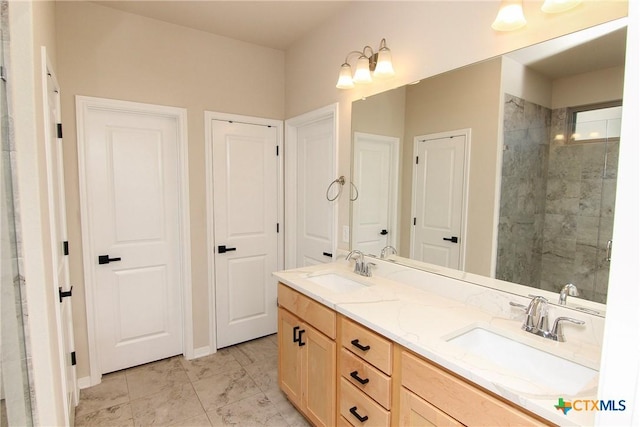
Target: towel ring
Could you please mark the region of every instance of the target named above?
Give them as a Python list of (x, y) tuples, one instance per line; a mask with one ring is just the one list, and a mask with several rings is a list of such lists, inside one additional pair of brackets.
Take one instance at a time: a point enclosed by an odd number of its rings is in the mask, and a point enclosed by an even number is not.
[[(345, 183), (345, 179), (344, 176), (340, 176), (340, 177), (331, 182), (328, 187), (326, 193), (326, 197), (328, 201), (334, 201), (339, 198), (342, 192), (343, 187)], [(335, 197), (331, 198), (330, 198), (329, 194), (331, 189), (336, 183), (340, 185), (340, 186), (337, 193)]]
[[(353, 182), (350, 182), (351, 188), (352, 189), (351, 194), (350, 201), (355, 201), (358, 199), (359, 193), (357, 188)], [(353, 197), (353, 193), (355, 190), (355, 197)]]

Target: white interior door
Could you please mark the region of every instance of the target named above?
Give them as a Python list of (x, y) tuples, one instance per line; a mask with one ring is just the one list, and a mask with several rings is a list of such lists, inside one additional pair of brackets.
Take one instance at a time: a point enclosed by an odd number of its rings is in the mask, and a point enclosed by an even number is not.
[(424, 136), (415, 138), (416, 163), (414, 167), (414, 202), (413, 206), (414, 220), (412, 235), (411, 258), (430, 263), (457, 269), (463, 269), (461, 253), (464, 211), (466, 135), (453, 133), (449, 135), (440, 134), (434, 137)]
[[(297, 220), (296, 267), (308, 266), (332, 261), (334, 246), (334, 205), (337, 201), (332, 202), (327, 199), (327, 188), (336, 177), (335, 175), (334, 146), (335, 142), (334, 121), (332, 116), (297, 127), (296, 152), (297, 150), (297, 177), (296, 182)], [(334, 197), (340, 184), (335, 183), (329, 196)]]
[(220, 348), (277, 332), (277, 282), (271, 273), (278, 269), (278, 155), (276, 127), (217, 120), (212, 120), (213, 162), (213, 198), (215, 257), (216, 347)]
[(181, 262), (182, 241), (180, 235), (181, 190), (179, 169), (181, 128), (175, 108), (170, 115), (166, 110), (172, 108), (111, 101), (118, 105), (112, 108), (88, 108), (79, 114), (79, 154), (83, 157), (87, 218), (90, 245), (84, 249), (90, 252), (84, 269), (92, 269), (95, 278), (94, 297), (91, 305), (95, 310), (97, 356), (102, 373), (114, 371), (183, 353), (182, 283)]
[(397, 229), (396, 218), (398, 189), (397, 187), (399, 138), (355, 132), (354, 137), (354, 155), (352, 178), (358, 194), (357, 199), (352, 202), (352, 248), (357, 249), (367, 254), (379, 255), (386, 245), (397, 246)]
[(72, 288), (70, 282), (68, 257), (69, 251), (67, 237), (62, 140), (60, 108), (60, 89), (53, 71), (48, 65), (46, 52), (43, 52), (43, 59), (47, 65), (47, 72), (45, 73), (47, 106), (45, 123), (46, 141), (47, 174), (49, 184), (48, 193), (52, 242), (52, 257), (54, 265), (55, 281), (53, 290), (59, 303), (56, 315), (60, 337), (62, 368), (64, 379), (65, 401), (65, 418), (69, 425), (73, 425), (75, 416), (75, 407), (78, 402), (78, 395), (76, 375), (72, 306), (71, 300)]

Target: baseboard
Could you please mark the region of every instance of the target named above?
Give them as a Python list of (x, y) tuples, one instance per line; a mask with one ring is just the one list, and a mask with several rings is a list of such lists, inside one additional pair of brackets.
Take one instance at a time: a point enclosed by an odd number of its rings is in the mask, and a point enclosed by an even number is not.
[(197, 348), (193, 350), (193, 358), (195, 359), (209, 355), (215, 353), (215, 351), (212, 352), (210, 346), (206, 346), (198, 348)]
[(95, 385), (91, 383), (91, 377), (89, 376), (85, 377), (79, 378), (77, 380), (77, 385), (79, 389), (83, 389), (91, 387), (93, 385)]

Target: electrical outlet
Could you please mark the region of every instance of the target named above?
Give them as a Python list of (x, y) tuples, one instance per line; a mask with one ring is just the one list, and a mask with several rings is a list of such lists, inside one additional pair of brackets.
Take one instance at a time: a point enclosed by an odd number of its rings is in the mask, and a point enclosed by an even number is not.
[(349, 226), (348, 225), (344, 225), (346, 226), (343, 226), (343, 233), (342, 238), (343, 242), (347, 243), (349, 242), (350, 234)]

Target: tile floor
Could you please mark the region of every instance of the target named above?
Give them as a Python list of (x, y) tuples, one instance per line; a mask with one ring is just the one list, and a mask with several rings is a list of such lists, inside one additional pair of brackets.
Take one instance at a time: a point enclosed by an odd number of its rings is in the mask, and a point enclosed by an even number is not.
[(309, 426), (307, 422), (288, 401), (277, 386), (277, 334), (223, 349), (212, 355), (189, 361), (179, 356), (105, 375), (99, 385), (81, 390), (79, 404), (76, 409), (76, 426), (147, 426), (152, 425), (175, 426), (211, 426), (236, 425), (244, 427), (261, 426)]

